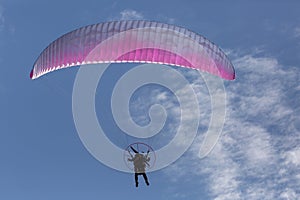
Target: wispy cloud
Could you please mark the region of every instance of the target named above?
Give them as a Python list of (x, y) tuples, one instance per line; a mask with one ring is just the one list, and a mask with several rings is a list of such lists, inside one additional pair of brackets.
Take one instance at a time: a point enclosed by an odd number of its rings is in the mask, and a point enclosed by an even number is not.
[(295, 148), (291, 150), (284, 153), (286, 165), (290, 165), (289, 164), (296, 166), (294, 167), (299, 167), (300, 165), (300, 148)]
[(298, 38), (299, 36), (300, 38), (300, 27), (296, 27), (294, 30), (294, 36)]
[[(193, 195), (202, 195), (201, 192), (213, 199), (296, 199), (300, 194), (300, 131), (299, 120), (300, 106), (299, 99), (300, 95), (299, 84), (300, 71), (298, 67), (283, 66), (273, 57), (258, 57), (257, 53), (242, 56), (231, 53), (237, 73), (237, 80), (229, 82), (225, 82), (227, 95), (227, 115), (222, 137), (211, 153), (207, 158), (200, 160), (197, 155), (210, 119), (210, 98), (205, 84), (198, 74), (181, 68), (179, 70), (186, 71), (185, 75), (190, 81), (197, 95), (202, 116), (200, 121), (199, 134), (189, 151), (174, 164), (166, 168), (165, 172), (176, 189), (170, 189), (178, 194), (192, 198)], [(138, 95), (138, 99), (133, 104), (136, 108), (138, 114), (140, 114), (141, 108), (145, 108), (144, 114), (149, 110), (145, 102), (154, 103), (162, 103), (174, 120), (169, 122), (166, 132), (175, 134), (181, 117), (187, 118), (190, 116), (182, 116), (175, 96), (162, 90), (147, 91), (142, 94)], [(192, 192), (188, 188), (182, 189), (182, 185), (176, 186), (179, 181), (189, 185), (193, 185)], [(137, 114), (137, 121), (146, 121), (145, 117)], [(185, 92), (185, 87), (177, 93), (189, 97)], [(170, 139), (170, 137), (160, 136), (161, 141)], [(200, 188), (201, 193), (195, 193)], [(187, 107), (191, 111), (193, 107)], [(187, 127), (186, 132), (190, 131)]]
[(165, 22), (170, 24), (174, 24), (176, 20), (174, 17), (170, 17), (160, 14), (156, 17), (160, 20), (159, 21)]
[(0, 33), (6, 31), (10, 34), (12, 35), (14, 34), (16, 30), (14, 25), (12, 24), (7, 23), (5, 12), (5, 8), (4, 7), (0, 5)]
[(4, 10), (2, 6), (0, 4), (0, 32), (3, 30), (4, 26), (5, 19), (4, 16)]
[(140, 20), (144, 18), (143, 14), (137, 11), (129, 9), (126, 9), (120, 12), (121, 17), (119, 18), (122, 20)]
[(298, 124), (300, 123), (295, 110), (299, 110), (300, 104), (295, 98), (299, 97), (299, 79), (300, 73), (298, 68), (279, 65), (276, 59), (268, 57), (256, 57), (252, 55), (244, 55), (246, 56), (236, 57), (233, 62), (237, 70), (237, 80), (226, 83), (228, 102), (226, 123), (223, 132), (223, 136), (209, 157), (202, 160), (195, 159), (198, 153), (199, 145), (202, 140), (201, 135), (193, 146), (191, 151), (186, 154), (191, 155), (184, 157), (173, 166), (166, 170), (171, 177), (199, 177), (199, 187), (205, 188), (210, 196), (214, 199), (296, 199), (300, 194), (300, 159), (300, 130)]

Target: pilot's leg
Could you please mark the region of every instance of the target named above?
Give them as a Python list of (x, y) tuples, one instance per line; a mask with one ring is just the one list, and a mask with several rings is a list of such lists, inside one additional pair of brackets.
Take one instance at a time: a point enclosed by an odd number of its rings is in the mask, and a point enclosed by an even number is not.
[(138, 186), (138, 173), (135, 173), (135, 182), (137, 188)]
[(146, 184), (149, 185), (148, 179), (146, 173), (142, 173), (144, 179)]

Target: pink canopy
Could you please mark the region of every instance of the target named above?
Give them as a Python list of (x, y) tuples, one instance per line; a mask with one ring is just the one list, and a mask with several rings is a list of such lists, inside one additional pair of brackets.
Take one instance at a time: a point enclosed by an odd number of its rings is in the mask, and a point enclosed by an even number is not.
[(31, 79), (35, 79), (49, 72), (59, 69), (74, 66), (98, 63), (124, 63), (128, 62), (149, 63), (155, 63), (186, 67), (208, 72), (224, 79), (231, 80), (235, 79), (235, 74), (233, 66), (226, 56), (223, 51), (214, 44), (202, 36), (184, 28), (157, 22), (145, 21), (140, 20), (138, 21), (118, 21), (101, 23), (87, 26), (77, 29), (66, 34), (57, 39), (48, 46), (40, 55), (37, 59), (30, 74)]

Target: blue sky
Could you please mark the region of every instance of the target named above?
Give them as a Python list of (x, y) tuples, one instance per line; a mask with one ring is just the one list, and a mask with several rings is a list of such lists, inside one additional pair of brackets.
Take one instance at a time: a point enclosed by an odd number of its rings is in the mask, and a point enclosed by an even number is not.
[[(300, 195), (300, 102), (300, 69), (300, 18), (298, 1), (223, 1), (175, 1), (74, 1), (0, 0), (0, 95), (1, 99), (0, 126), (0, 199), (132, 199), (297, 199)], [(34, 81), (29, 79), (29, 73), (34, 62), (41, 51), (52, 41), (63, 34), (85, 25), (119, 19), (137, 19), (154, 20), (183, 26), (204, 36), (218, 45), (226, 52), (235, 66), (237, 77), (235, 81), (225, 82), (227, 97), (227, 114), (222, 137), (209, 157), (201, 160), (197, 158), (198, 147), (203, 138), (201, 129), (194, 143), (183, 156), (169, 167), (149, 174), (151, 186), (147, 187), (142, 184), (140, 188), (135, 189), (132, 175), (112, 170), (93, 158), (83, 146), (77, 134), (72, 115), (72, 90), (77, 68), (57, 71)], [(197, 90), (199, 98), (203, 98), (201, 102), (207, 103), (207, 96), (203, 96), (203, 82), (192, 71), (179, 69)], [(155, 87), (137, 93), (134, 100), (148, 105), (152, 100), (147, 101), (147, 95), (151, 94), (155, 102), (159, 96)], [(137, 119), (147, 121), (137, 107), (132, 107)], [(166, 130), (171, 130), (178, 122), (175, 113)], [(201, 123), (203, 130), (207, 125), (208, 119), (204, 117)], [(172, 97), (162, 102), (167, 104), (173, 101)], [(206, 114), (206, 105), (200, 104)]]

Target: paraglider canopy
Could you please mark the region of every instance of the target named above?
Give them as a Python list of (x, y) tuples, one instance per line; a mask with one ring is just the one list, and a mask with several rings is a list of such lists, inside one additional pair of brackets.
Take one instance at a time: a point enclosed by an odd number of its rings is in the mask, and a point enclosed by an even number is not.
[(226, 56), (223, 51), (214, 44), (202, 36), (184, 28), (173, 25), (150, 21), (138, 20), (136, 21), (117, 21), (100, 23), (83, 27), (70, 32), (53, 41), (40, 55), (37, 59), (30, 73), (30, 78), (35, 79), (49, 72), (60, 69), (74, 66), (97, 63), (124, 63), (129, 62), (152, 63), (164, 64), (192, 68), (210, 73), (231, 81), (235, 78), (235, 74), (233, 66)]

